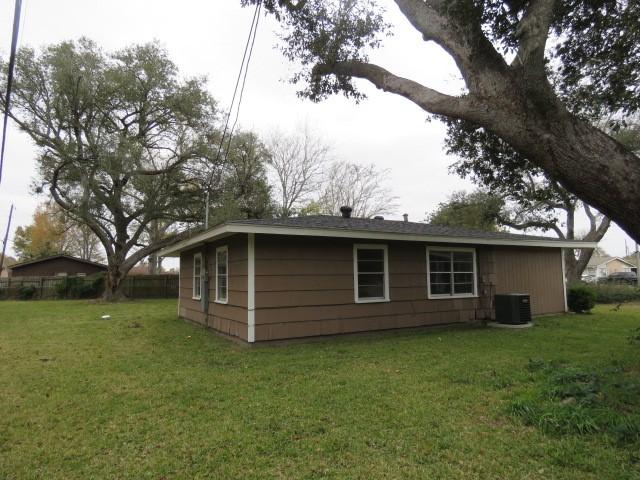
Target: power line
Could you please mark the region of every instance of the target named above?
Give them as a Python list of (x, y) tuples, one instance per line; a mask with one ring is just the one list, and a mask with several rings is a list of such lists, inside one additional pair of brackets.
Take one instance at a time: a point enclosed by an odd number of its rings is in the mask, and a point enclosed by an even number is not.
[[(248, 66), (247, 54), (253, 49), (253, 43), (255, 40), (255, 32), (257, 29), (259, 18), (259, 13), (261, 9), (261, 2), (258, 2), (255, 8), (248, 36), (246, 41), (242, 59), (235, 85), (231, 103), (226, 118), (222, 136), (217, 150), (215, 162), (219, 160), (221, 152), (228, 129), (229, 122), (242, 76), (244, 70), (245, 72), (244, 76), (246, 80), (245, 62)], [(207, 189), (210, 189), (213, 176), (213, 172), (212, 172), (207, 185)]]
[[(258, 1), (255, 8), (248, 36), (246, 41), (242, 59), (235, 85), (231, 103), (225, 121), (225, 126), (218, 147), (215, 160), (214, 165), (219, 161), (221, 153), (227, 133), (231, 116), (241, 80), (242, 84), (240, 88), (240, 93), (236, 110), (235, 119), (229, 134), (224, 159), (226, 161), (233, 132), (237, 123), (247, 77), (248, 69), (252, 54), (256, 36), (259, 21), (262, 2)], [(214, 172), (213, 167), (206, 186), (205, 203), (205, 228), (208, 227), (209, 207), (209, 195), (213, 178)]]
[[(249, 64), (252, 54), (255, 42), (257, 31), (258, 22), (256, 21), (255, 28), (253, 32), (253, 36), (246, 66), (243, 79), (238, 102), (237, 106), (235, 119), (230, 132), (225, 152), (224, 161), (226, 162), (228, 154), (230, 147), (232, 136), (239, 118), (239, 114), (244, 92), (244, 90), (248, 72)], [(258, 5), (258, 11), (261, 6), (261, 1)]]
[(4, 111), (4, 115), (2, 137), (2, 142), (0, 152), (0, 183), (2, 179), (2, 174), (6, 141), (6, 136), (9, 112), (10, 108), (10, 99), (13, 80), (13, 73), (15, 62), (19, 30), (22, 2), (22, 0), (15, 0), (15, 4), (11, 48), (9, 63), (8, 68), (6, 93)]

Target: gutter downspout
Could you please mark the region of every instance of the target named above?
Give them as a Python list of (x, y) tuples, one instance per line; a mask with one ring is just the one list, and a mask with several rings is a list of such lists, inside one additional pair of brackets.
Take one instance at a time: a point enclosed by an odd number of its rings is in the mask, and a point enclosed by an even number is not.
[(567, 298), (567, 291), (566, 276), (565, 253), (565, 249), (561, 247), (560, 252), (561, 256), (562, 274), (563, 287), (564, 305), (564, 309), (565, 313), (569, 311), (568, 307)]
[(247, 252), (248, 256), (247, 267), (247, 340), (250, 344), (255, 342), (255, 233), (248, 233), (248, 247)]
[(178, 282), (178, 309), (177, 314), (178, 312), (178, 318), (180, 318), (180, 313), (181, 295), (182, 289), (181, 291), (182, 265), (182, 253), (180, 253), (179, 261)]
[(208, 327), (208, 321), (209, 293), (209, 279), (208, 256), (208, 249), (205, 243), (205, 247), (203, 253), (202, 269), (203, 281), (203, 290), (201, 298), (202, 310), (205, 314), (205, 327), (209, 328)]

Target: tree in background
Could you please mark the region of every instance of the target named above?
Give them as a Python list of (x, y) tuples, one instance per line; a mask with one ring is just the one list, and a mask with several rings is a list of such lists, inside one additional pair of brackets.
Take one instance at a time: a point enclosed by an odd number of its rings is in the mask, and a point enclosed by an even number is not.
[(45, 204), (37, 207), (32, 217), (32, 222), (30, 225), (17, 227), (14, 234), (13, 245), (14, 250), (20, 261), (66, 253), (66, 248), (67, 240), (65, 236), (65, 226), (60, 215), (50, 207)]
[(352, 216), (357, 217), (368, 218), (378, 215), (393, 213), (397, 206), (397, 197), (385, 186), (388, 170), (378, 170), (373, 164), (367, 165), (339, 161), (332, 164), (324, 175), (319, 196), (315, 202), (320, 213), (330, 215), (340, 215), (340, 207), (345, 205), (353, 207)]
[[(150, 222), (144, 236), (148, 238), (147, 242), (152, 244), (161, 241), (164, 236), (171, 230), (174, 222), (170, 220), (155, 220)], [(148, 258), (147, 263), (147, 273), (153, 275), (162, 273), (162, 266), (163, 258), (157, 255), (157, 252), (153, 252)]]
[[(240, 0), (243, 5), (261, 3), (282, 25), (283, 53), (299, 68), (292, 81), (302, 83), (301, 95), (318, 102), (336, 92), (359, 100), (364, 98), (353, 79), (366, 79), (379, 89), (405, 97), (429, 113), (467, 122), (496, 135), (551, 179), (613, 219), (634, 238), (640, 239), (640, 217), (637, 213), (637, 203), (640, 196), (640, 162), (637, 156), (613, 138), (592, 125), (595, 119), (627, 116), (640, 110), (640, 28), (640, 2), (635, 1), (545, 0), (518, 1), (426, 0), (394, 0), (401, 12), (425, 41), (434, 42), (450, 55), (457, 65), (466, 86), (461, 95), (448, 95), (393, 73), (369, 61), (368, 53), (381, 45), (390, 28), (384, 17), (384, 11), (375, 0), (326, 1)], [(428, 58), (416, 57), (416, 61), (429, 62)]]
[(68, 217), (65, 224), (66, 228), (65, 235), (67, 238), (67, 250), (70, 255), (86, 260), (102, 263), (105, 259), (102, 246), (98, 238), (94, 233), (87, 225), (79, 223)]
[(458, 226), (467, 228), (494, 232), (499, 230), (498, 220), (500, 213), (504, 207), (504, 201), (499, 197), (490, 194), (481, 190), (477, 190), (470, 193), (463, 191), (455, 192), (451, 194), (446, 202), (440, 203), (436, 209), (427, 215), (426, 221), (431, 224), (446, 226)]
[[(105, 298), (111, 300), (121, 298), (121, 282), (130, 268), (147, 256), (188, 233), (176, 233), (177, 228), (202, 218), (203, 205), (200, 179), (192, 176), (191, 164), (212, 157), (210, 147), (219, 136), (214, 129), (215, 103), (206, 90), (204, 78), (179, 79), (177, 69), (164, 50), (155, 44), (133, 46), (116, 52), (106, 53), (89, 40), (83, 38), (77, 42), (64, 42), (46, 47), (37, 52), (29, 48), (20, 49), (17, 57), (10, 115), (20, 129), (31, 137), (39, 151), (38, 161), (40, 181), (55, 201), (74, 221), (86, 225), (97, 236), (105, 251), (108, 266)], [(147, 235), (150, 222), (171, 221), (174, 228), (160, 239), (151, 241)]]
[(236, 133), (231, 140), (229, 151), (226, 161), (215, 174), (218, 178), (217, 183), (219, 187), (214, 196), (216, 200), (210, 207), (210, 226), (221, 222), (232, 219), (262, 218), (269, 217), (273, 214), (274, 207), (271, 197), (271, 188), (268, 182), (266, 168), (269, 157), (269, 153), (265, 146), (255, 133), (246, 131)]
[(100, 262), (104, 260), (97, 237), (84, 225), (75, 223), (57, 204), (47, 202), (39, 205), (33, 215), (33, 223), (24, 227), (20, 226), (16, 229), (13, 242), (15, 251), (21, 261), (29, 259), (38, 258), (59, 254), (64, 254), (91, 261)]
[(274, 176), (275, 200), (277, 204), (276, 215), (281, 218), (289, 217), (298, 213), (317, 191), (322, 179), (322, 171), (328, 161), (329, 147), (316, 135), (312, 132), (308, 125), (304, 125), (299, 131), (293, 134), (273, 133), (268, 143), (269, 155), (268, 165)]

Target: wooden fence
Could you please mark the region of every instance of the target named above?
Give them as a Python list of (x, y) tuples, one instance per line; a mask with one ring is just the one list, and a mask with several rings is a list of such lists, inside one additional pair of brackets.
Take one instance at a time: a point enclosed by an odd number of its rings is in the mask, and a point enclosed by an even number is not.
[[(64, 289), (64, 285), (68, 285), (73, 281), (76, 285), (81, 284), (92, 285), (97, 277), (93, 275), (88, 277), (74, 276), (64, 277), (60, 276), (32, 277), (16, 277), (0, 278), (0, 300), (24, 298), (24, 294), (28, 292), (30, 299), (50, 299), (77, 298), (77, 290)], [(159, 275), (139, 275), (126, 277), (123, 281), (123, 292), (127, 297), (140, 299), (147, 298), (178, 298), (179, 282), (177, 274), (161, 274)], [(102, 295), (103, 287), (99, 287), (83, 298), (97, 298)]]

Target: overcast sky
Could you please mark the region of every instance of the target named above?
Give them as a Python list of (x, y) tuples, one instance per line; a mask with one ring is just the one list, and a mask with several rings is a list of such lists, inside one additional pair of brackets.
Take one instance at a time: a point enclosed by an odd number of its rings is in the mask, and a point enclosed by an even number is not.
[[(412, 103), (400, 97), (378, 91), (365, 82), (360, 85), (369, 98), (358, 105), (342, 97), (335, 97), (319, 104), (296, 98), (296, 87), (286, 82), (294, 69), (277, 50), (277, 24), (270, 18), (263, 17), (260, 24), (240, 117), (241, 126), (265, 135), (276, 129), (291, 130), (305, 121), (312, 126), (331, 147), (333, 158), (360, 163), (373, 163), (380, 168), (389, 170), (387, 184), (399, 198), (397, 212), (388, 218), (399, 218), (407, 212), (411, 221), (420, 221), (453, 191), (472, 188), (471, 184), (448, 173), (448, 166), (456, 160), (443, 154), (444, 127), (437, 122), (428, 122), (426, 113)], [(132, 44), (159, 40), (166, 48), (184, 76), (203, 75), (208, 78), (210, 91), (224, 109), (230, 102), (253, 10), (239, 8), (240, 0), (192, 0), (174, 1), (112, 0), (108, 1), (86, 0), (23, 0), (23, 16), (20, 45), (38, 46), (88, 36), (108, 51)], [(383, 48), (372, 54), (372, 60), (393, 71), (453, 95), (464, 87), (459, 74), (450, 58), (436, 46), (423, 42), (420, 36), (405, 20), (392, 2), (388, 2), (387, 18), (394, 26), (394, 36), (385, 40)], [(11, 201), (17, 205), (11, 235), (17, 226), (29, 224), (35, 206), (45, 198), (31, 195), (30, 183), (35, 173), (34, 148), (26, 136), (11, 127), (8, 136), (3, 180), (0, 186), (0, 227), (4, 233)], [(635, 244), (615, 225), (600, 244), (612, 255), (625, 254), (625, 239), (630, 249)], [(0, 38), (0, 53), (6, 58), (10, 43), (13, 2), (0, 3), (0, 24), (4, 33)], [(8, 253), (13, 253), (10, 239)]]

